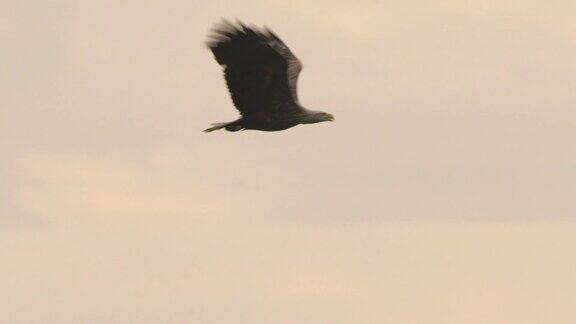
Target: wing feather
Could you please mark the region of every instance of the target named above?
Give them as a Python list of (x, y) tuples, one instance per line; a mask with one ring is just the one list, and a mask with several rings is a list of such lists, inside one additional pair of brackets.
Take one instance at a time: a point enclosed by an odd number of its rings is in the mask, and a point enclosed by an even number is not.
[(268, 27), (264, 27), (266, 32), (274, 42), (270, 42), (277, 52), (278, 52), (284, 57), (287, 62), (287, 72), (288, 86), (295, 101), (298, 102), (297, 89), (297, 83), (299, 75), (303, 67), (301, 62), (293, 53), (285, 43), (272, 31)]
[(207, 45), (213, 53), (217, 62), (223, 66), (225, 79), (234, 104), (243, 116), (266, 113), (282, 112), (300, 109), (297, 97), (297, 80), (302, 67), (301, 63), (285, 44), (271, 31), (267, 28), (260, 30), (254, 27), (249, 27), (238, 21), (236, 25), (224, 20), (213, 29)]

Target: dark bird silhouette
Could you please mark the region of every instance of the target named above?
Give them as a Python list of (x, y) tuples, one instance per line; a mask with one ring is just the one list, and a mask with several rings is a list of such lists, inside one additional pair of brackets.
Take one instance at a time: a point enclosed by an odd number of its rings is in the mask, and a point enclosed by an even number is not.
[(302, 68), (302, 64), (280, 38), (267, 28), (260, 29), (249, 27), (238, 21), (234, 24), (224, 20), (213, 28), (207, 45), (214, 55), (217, 62), (223, 67), (225, 79), (234, 104), (241, 114), (241, 118), (231, 122), (215, 124), (204, 131), (209, 132), (223, 128), (233, 132), (245, 129), (268, 131), (278, 131), (287, 129), (300, 124), (309, 124), (334, 120), (333, 116), (325, 112), (309, 110), (300, 105), (297, 95), (297, 82), (299, 74)]

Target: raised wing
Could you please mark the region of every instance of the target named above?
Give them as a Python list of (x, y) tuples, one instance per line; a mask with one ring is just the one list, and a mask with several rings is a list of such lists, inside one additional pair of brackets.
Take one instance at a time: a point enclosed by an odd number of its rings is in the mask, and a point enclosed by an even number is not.
[(295, 102), (298, 102), (297, 91), (297, 83), (299, 75), (303, 67), (301, 62), (283, 42), (278, 36), (265, 26), (266, 33), (275, 41), (270, 42), (270, 46), (272, 46), (276, 51), (282, 55), (287, 62), (287, 72), (288, 86)]
[(302, 65), (286, 45), (269, 29), (259, 30), (253, 27), (248, 27), (239, 22), (235, 25), (223, 19), (223, 22), (214, 28), (208, 46), (213, 53), (218, 63), (224, 67), (225, 78), (234, 104), (243, 116), (265, 113), (270, 113), (293, 110), (299, 110), (297, 95), (297, 81)]

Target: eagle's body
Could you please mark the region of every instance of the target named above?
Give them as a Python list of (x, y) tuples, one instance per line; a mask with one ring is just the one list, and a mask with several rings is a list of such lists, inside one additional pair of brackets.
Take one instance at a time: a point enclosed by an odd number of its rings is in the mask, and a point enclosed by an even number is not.
[(248, 27), (239, 22), (237, 26), (225, 21), (213, 30), (212, 40), (208, 42), (208, 46), (213, 53), (217, 61), (224, 69), (225, 79), (234, 104), (241, 114), (241, 118), (233, 122), (214, 124), (207, 132), (223, 128), (229, 131), (236, 131), (244, 129), (267, 131), (278, 131), (287, 129), (300, 124), (307, 124), (334, 120), (333, 116), (328, 113), (308, 110), (299, 104), (297, 96), (297, 81), (302, 65), (286, 45), (272, 32), (266, 28), (262, 31), (252, 27)]

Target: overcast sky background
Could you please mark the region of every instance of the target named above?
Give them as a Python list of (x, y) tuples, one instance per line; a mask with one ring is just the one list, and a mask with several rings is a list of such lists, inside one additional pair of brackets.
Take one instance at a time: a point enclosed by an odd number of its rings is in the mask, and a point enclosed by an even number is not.
[[(0, 164), (0, 323), (574, 323), (576, 299), (576, 143), (576, 26), (574, 1), (374, 1), (306, 0), (284, 1), (99, 1), (0, 1), (0, 144), (3, 154)], [(222, 16), (271, 27), (305, 64), (299, 83), (299, 98), (305, 106), (334, 113), (337, 122), (300, 126), (281, 132), (201, 133), (211, 123), (236, 119), (219, 67), (203, 43), (210, 26)]]

